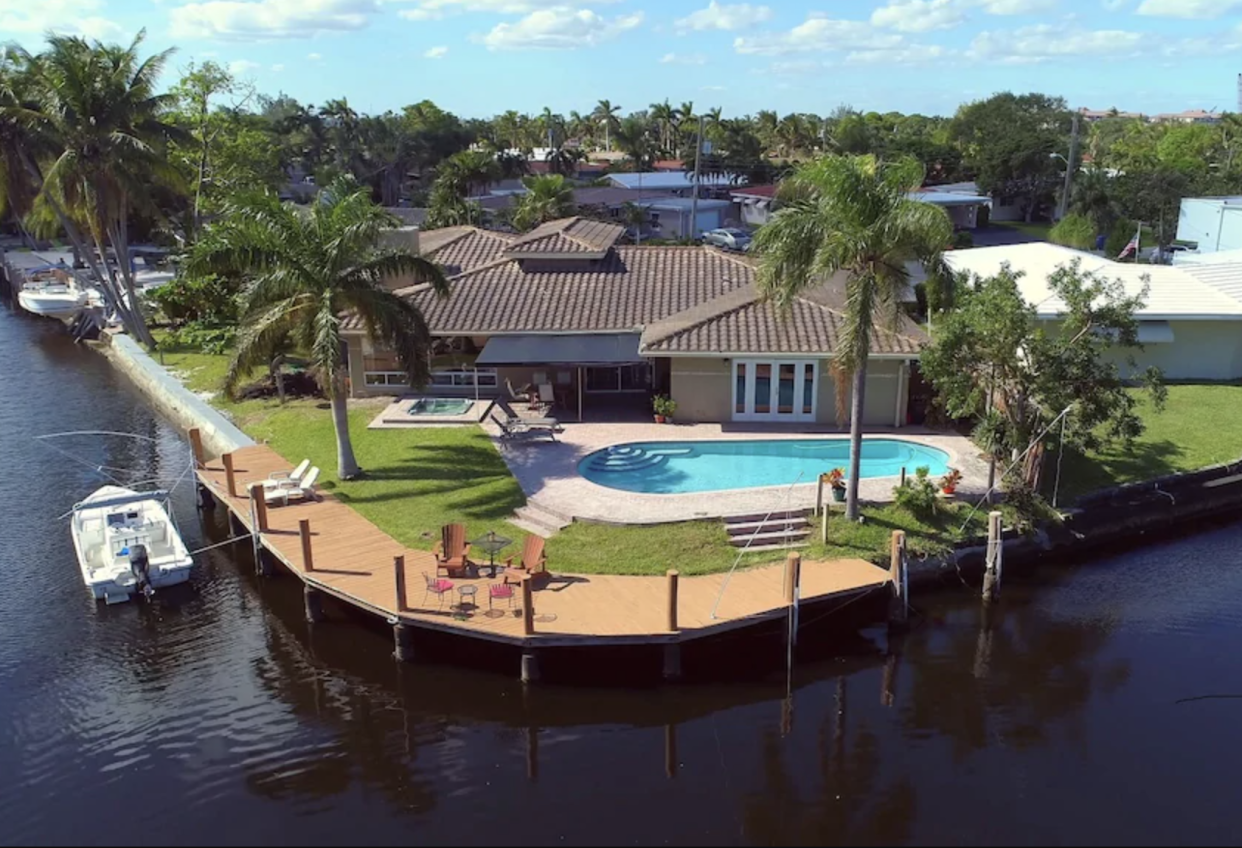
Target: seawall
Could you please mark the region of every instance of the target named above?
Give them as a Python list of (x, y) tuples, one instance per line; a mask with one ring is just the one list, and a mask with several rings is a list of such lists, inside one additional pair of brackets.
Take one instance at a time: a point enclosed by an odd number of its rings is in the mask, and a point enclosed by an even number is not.
[(220, 412), (188, 389), (127, 335), (105, 333), (97, 346), (150, 400), (155, 408), (184, 430), (196, 427), (201, 431), (204, 447), (208, 453), (218, 455), (255, 444), (254, 440), (250, 438)]

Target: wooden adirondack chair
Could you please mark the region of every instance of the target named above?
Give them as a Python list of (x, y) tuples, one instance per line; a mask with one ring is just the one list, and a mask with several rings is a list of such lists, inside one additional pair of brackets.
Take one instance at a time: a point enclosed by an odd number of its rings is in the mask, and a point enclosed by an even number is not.
[(525, 571), (536, 587), (547, 583), (551, 576), (546, 567), (545, 539), (532, 535), (526, 538), (520, 557), (510, 557), (505, 560), (506, 570)]
[(466, 541), (466, 527), (461, 524), (450, 524), (442, 527), (442, 538), (433, 548), (437, 566), (437, 575), (442, 569), (449, 577), (465, 577), (474, 564), (469, 560), (470, 543)]

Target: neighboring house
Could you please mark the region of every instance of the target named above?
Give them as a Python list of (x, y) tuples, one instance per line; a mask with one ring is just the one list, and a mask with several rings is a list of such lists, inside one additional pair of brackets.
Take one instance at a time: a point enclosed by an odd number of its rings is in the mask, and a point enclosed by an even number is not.
[(1221, 113), (1198, 110), (1188, 110), (1177, 113), (1164, 113), (1153, 116), (1151, 120), (1157, 123), (1177, 123), (1214, 125), (1221, 122)]
[[(650, 171), (646, 172), (620, 173), (607, 175), (608, 180), (616, 187), (639, 190), (652, 193), (660, 192), (681, 196), (690, 196), (696, 185), (692, 172), (680, 171)], [(738, 181), (734, 175), (701, 174), (697, 184), (701, 189), (726, 188), (736, 185)]]
[(1177, 240), (1196, 243), (1199, 254), (1209, 254), (1221, 251), (1242, 249), (1242, 196), (1227, 197), (1186, 198), (1181, 201), (1177, 231)]
[(995, 275), (1007, 263), (1014, 272), (1023, 272), (1018, 282), (1025, 299), (1035, 307), (1039, 318), (1054, 324), (1064, 312), (1065, 305), (1051, 293), (1047, 280), (1056, 270), (1078, 260), (1083, 270), (1121, 281), (1127, 294), (1138, 294), (1147, 284), (1146, 306), (1138, 312), (1140, 342), (1145, 349), (1134, 353), (1138, 373), (1151, 366), (1159, 367), (1167, 378), (1178, 380), (1230, 380), (1242, 378), (1242, 264), (1231, 266), (1170, 266), (1121, 263), (1049, 243), (1032, 243), (949, 251), (943, 257), (950, 269), (983, 277)]
[(1086, 123), (1092, 123), (1102, 120), (1111, 118), (1134, 119), (1144, 119), (1145, 116), (1140, 113), (1118, 111), (1114, 109), (1104, 110), (1094, 110), (1085, 108), (1081, 108), (1078, 113)]
[[(979, 194), (973, 183), (958, 183), (951, 186), (927, 187), (908, 195), (912, 199), (940, 206), (945, 209), (956, 229), (975, 229), (980, 223), (980, 210), (991, 205), (992, 201), (989, 197)], [(737, 219), (750, 226), (757, 227), (767, 223), (773, 211), (778, 185), (760, 185), (735, 190), (730, 193), (735, 206)], [(960, 187), (970, 186), (972, 190), (956, 190)]]
[[(797, 298), (783, 316), (755, 291), (755, 267), (745, 257), (702, 246), (627, 246), (618, 244), (623, 227), (575, 217), (551, 222), (521, 236), (460, 227), (421, 233), (422, 254), (444, 266), (450, 276), (451, 296), (439, 299), (426, 285), (399, 290), (420, 307), (440, 345), (461, 352), (458, 367), (434, 368), (429, 392), (460, 396), (506, 396), (508, 387), (550, 382), (562, 397), (561, 417), (587, 412), (602, 417), (648, 415), (652, 392), (666, 392), (678, 403), (677, 418), (695, 421), (837, 422), (835, 386), (830, 367), (844, 320), (844, 284), (837, 278)], [(910, 369), (927, 337), (904, 315), (895, 331), (878, 331), (873, 336), (864, 419), (869, 426), (892, 426), (906, 423)], [(404, 375), (392, 353), (372, 345), (355, 317), (346, 319), (352, 394), (390, 394), (404, 389)]]
[[(732, 220), (733, 206), (729, 201), (704, 198), (698, 200), (696, 209), (694, 198), (676, 197), (644, 198), (633, 201), (635, 205), (649, 210), (650, 225), (659, 231), (659, 237), (667, 239), (696, 239), (708, 230), (722, 227)], [(697, 216), (692, 226), (692, 215)]]

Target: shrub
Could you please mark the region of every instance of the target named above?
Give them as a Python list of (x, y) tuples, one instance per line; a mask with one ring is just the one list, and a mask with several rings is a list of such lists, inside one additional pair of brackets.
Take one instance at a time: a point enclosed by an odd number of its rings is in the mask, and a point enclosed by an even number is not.
[(1081, 214), (1073, 213), (1065, 216), (1050, 230), (1049, 237), (1052, 242), (1068, 247), (1083, 250), (1094, 250), (1096, 234), (1094, 225), (1090, 219)]
[(239, 284), (235, 281), (215, 275), (196, 278), (179, 277), (149, 292), (147, 296), (167, 319), (176, 326), (190, 322), (209, 322), (221, 325), (237, 321), (239, 311), (237, 299)]
[(956, 249), (966, 249), (974, 247), (973, 235), (968, 231), (964, 230), (960, 230), (954, 232), (950, 242), (951, 246)]
[(1137, 224), (1130, 220), (1122, 218), (1114, 223), (1107, 237), (1104, 248), (1107, 258), (1114, 259), (1120, 254), (1133, 236), (1137, 229)]
[(237, 326), (230, 324), (223, 325), (198, 321), (193, 321), (169, 334), (168, 339), (172, 344), (197, 349), (207, 354), (218, 355), (229, 353), (236, 344)]
[(930, 469), (926, 466), (919, 466), (912, 477), (907, 477), (904, 483), (893, 488), (895, 503), (921, 519), (928, 519), (934, 516), (940, 507), (936, 484), (930, 477)]

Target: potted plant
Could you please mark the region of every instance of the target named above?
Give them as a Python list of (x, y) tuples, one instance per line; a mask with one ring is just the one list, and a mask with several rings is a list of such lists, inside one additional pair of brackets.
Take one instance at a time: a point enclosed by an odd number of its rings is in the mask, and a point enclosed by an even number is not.
[(833, 500), (836, 502), (841, 503), (845, 501), (846, 494), (845, 475), (843, 469), (838, 467), (833, 469), (824, 475), (825, 481), (831, 488)]
[(940, 481), (940, 487), (944, 494), (949, 495), (954, 494), (957, 486), (960, 482), (962, 477), (961, 471), (955, 468), (950, 468)]
[(670, 399), (665, 395), (655, 395), (652, 400), (652, 405), (655, 423), (660, 424), (665, 423), (666, 413), (666, 406)]
[(669, 396), (663, 396), (662, 411), (666, 423), (672, 424), (677, 405), (677, 402)]

